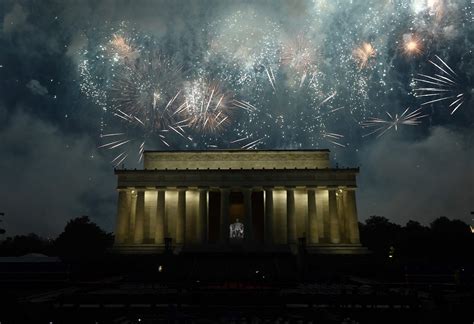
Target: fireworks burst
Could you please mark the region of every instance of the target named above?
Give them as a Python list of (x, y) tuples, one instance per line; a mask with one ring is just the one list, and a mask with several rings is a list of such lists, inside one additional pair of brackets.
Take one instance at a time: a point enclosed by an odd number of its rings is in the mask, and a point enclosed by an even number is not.
[(388, 112), (386, 112), (388, 119), (376, 118), (370, 118), (367, 120), (360, 123), (362, 128), (375, 128), (373, 131), (362, 136), (365, 137), (373, 134), (378, 133), (377, 138), (382, 136), (391, 129), (398, 130), (398, 126), (403, 125), (415, 126), (421, 124), (421, 119), (429, 115), (422, 114), (421, 108), (419, 108), (410, 112), (408, 107), (400, 116), (397, 114), (393, 115)]
[(376, 56), (376, 52), (374, 48), (371, 43), (365, 42), (362, 45), (353, 50), (353, 57), (355, 61), (356, 61), (358, 65), (360, 70), (368, 66), (370, 59), (374, 58)]
[(417, 56), (421, 54), (423, 49), (423, 45), (421, 40), (417, 35), (411, 34), (404, 34), (403, 37), (402, 50), (405, 56)]
[(296, 73), (300, 80), (299, 85), (301, 87), (305, 81), (308, 75), (314, 74), (315, 65), (316, 59), (316, 51), (313, 45), (309, 42), (307, 38), (299, 34), (295, 39), (291, 39), (284, 45), (283, 45), (281, 57), (281, 63), (285, 66)]
[(422, 106), (446, 100), (450, 101), (449, 108), (452, 108), (451, 115), (455, 113), (460, 108), (464, 102), (464, 94), (459, 85), (458, 76), (450, 66), (446, 62), (436, 55), (437, 62), (430, 60), (429, 61), (439, 72), (432, 75), (418, 74), (419, 78), (413, 79), (422, 85), (414, 89), (416, 98), (427, 98), (428, 100), (422, 103)]
[(153, 54), (148, 59), (139, 61), (131, 65), (124, 65), (117, 69), (108, 89), (107, 94), (109, 105), (113, 112), (122, 111), (131, 116), (149, 131), (161, 130), (166, 130), (171, 126), (182, 121), (175, 112), (181, 108), (178, 103), (180, 102), (179, 98), (181, 91), (177, 85), (177, 81), (180, 67), (173, 64), (171, 60), (165, 59), (162, 55)]
[(232, 107), (231, 104), (231, 95), (225, 92), (218, 83), (208, 81), (201, 78), (190, 82), (185, 82), (184, 87), (184, 104), (182, 108), (177, 111), (177, 113), (184, 115), (188, 121), (188, 125), (193, 128), (199, 130), (214, 133), (226, 126), (230, 121)]
[(123, 60), (127, 62), (131, 62), (137, 59), (140, 55), (139, 50), (132, 45), (132, 41), (123, 36), (118, 34), (114, 34), (112, 38), (107, 45), (107, 50), (112, 59), (117, 62)]

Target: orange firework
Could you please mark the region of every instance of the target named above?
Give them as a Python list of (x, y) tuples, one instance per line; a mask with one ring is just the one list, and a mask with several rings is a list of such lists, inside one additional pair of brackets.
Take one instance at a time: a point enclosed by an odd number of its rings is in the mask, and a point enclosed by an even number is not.
[(362, 45), (353, 50), (353, 56), (354, 60), (358, 63), (359, 69), (361, 69), (365, 68), (368, 64), (370, 59), (375, 57), (376, 56), (376, 52), (374, 47), (370, 43), (366, 42), (365, 41)]
[(416, 56), (422, 54), (423, 44), (419, 37), (413, 34), (404, 34), (403, 37), (402, 49), (404, 54), (407, 56)]
[(129, 41), (124, 37), (120, 35), (115, 34), (112, 39), (109, 43), (108, 49), (114, 59), (118, 60), (119, 59), (127, 59), (131, 60), (136, 58), (138, 54), (137, 50), (132, 46), (131, 46)]

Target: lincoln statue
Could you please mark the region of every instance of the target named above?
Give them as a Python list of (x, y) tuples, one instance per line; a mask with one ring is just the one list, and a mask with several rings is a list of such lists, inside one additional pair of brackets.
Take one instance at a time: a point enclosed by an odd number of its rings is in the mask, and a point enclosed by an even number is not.
[(162, 253), (165, 249), (165, 241), (177, 253), (184, 251), (230, 251), (235, 248), (245, 251), (297, 251), (302, 244), (308, 253), (336, 253), (341, 254), (362, 253), (366, 251), (360, 246), (356, 200), (356, 177), (359, 168), (334, 168), (330, 166), (329, 150), (217, 150), (213, 151), (144, 151), (144, 168), (140, 170), (115, 169), (118, 180), (118, 207), (114, 250), (120, 253)]

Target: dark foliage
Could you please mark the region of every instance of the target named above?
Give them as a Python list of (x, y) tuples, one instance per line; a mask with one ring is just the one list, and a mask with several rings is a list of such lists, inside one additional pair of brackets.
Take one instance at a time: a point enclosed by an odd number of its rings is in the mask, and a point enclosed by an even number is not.
[(461, 263), (466, 261), (470, 261), (474, 252), (474, 235), (471, 233), (469, 225), (459, 220), (450, 220), (445, 217), (438, 218), (431, 223), (429, 227), (422, 225), (415, 221), (408, 221), (406, 225), (402, 226), (392, 223), (384, 217), (378, 216), (372, 216), (366, 220), (365, 224), (359, 223), (360, 231), (361, 243), (372, 251), (377, 255), (383, 257), (389, 257), (391, 252), (393, 258), (401, 258), (408, 259), (448, 261), (454, 263)]
[(54, 244), (56, 251), (60, 257), (67, 261), (84, 261), (98, 258), (104, 254), (107, 248), (111, 247), (113, 242), (113, 235), (102, 230), (99, 226), (92, 222), (90, 220), (88, 216), (82, 216), (69, 221), (65, 227), (64, 231), (59, 235)]
[[(0, 227), (0, 235), (5, 234), (6, 230)], [(4, 216), (4, 213), (0, 213), (0, 217)], [(0, 219), (0, 224), (2, 221), (2, 219)]]
[(53, 254), (52, 245), (52, 241), (42, 238), (35, 234), (31, 233), (27, 235), (18, 235), (13, 237), (9, 237), (0, 244), (0, 256), (19, 256), (31, 253), (39, 253), (47, 255)]

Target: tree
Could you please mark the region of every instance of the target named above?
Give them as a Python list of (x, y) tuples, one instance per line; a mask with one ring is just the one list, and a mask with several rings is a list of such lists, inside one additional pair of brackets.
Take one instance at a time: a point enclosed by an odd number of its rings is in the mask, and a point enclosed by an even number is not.
[(439, 217), (433, 221), (430, 225), (432, 237), (432, 246), (433, 256), (443, 259), (470, 260), (472, 257), (472, 251), (474, 248), (474, 239), (470, 229), (469, 225), (459, 220), (451, 220), (446, 217)]
[(371, 250), (377, 254), (382, 255), (388, 255), (390, 247), (396, 245), (397, 240), (400, 234), (401, 226), (390, 222), (387, 218), (380, 216), (372, 215), (365, 221), (365, 225), (361, 226), (360, 230), (361, 234), (361, 240), (362, 244), (366, 246)]
[(88, 216), (83, 216), (71, 220), (67, 223), (63, 232), (58, 237), (55, 242), (56, 250), (59, 256), (66, 260), (83, 260), (81, 261), (97, 258), (104, 254), (107, 248), (111, 246), (113, 242), (113, 235), (102, 230), (99, 226), (92, 222), (90, 220)]
[(409, 220), (406, 224), (402, 229), (398, 244), (399, 248), (400, 254), (407, 257), (419, 259), (424, 259), (429, 255), (429, 251), (431, 247), (431, 241), (430, 228), (422, 225), (418, 221)]
[[(6, 231), (4, 231), (6, 230), (0, 227), (0, 235), (5, 234)], [(2, 216), (3, 218), (4, 214), (3, 211), (2, 213), (1, 211), (0, 216)], [(0, 220), (0, 224), (2, 222), (1, 218)]]
[(17, 235), (13, 237), (9, 237), (1, 243), (0, 248), (0, 255), (11, 256), (19, 256), (24, 255), (29, 253), (33, 253), (50, 254), (51, 250), (51, 242), (46, 239), (40, 237), (33, 233), (26, 235)]

